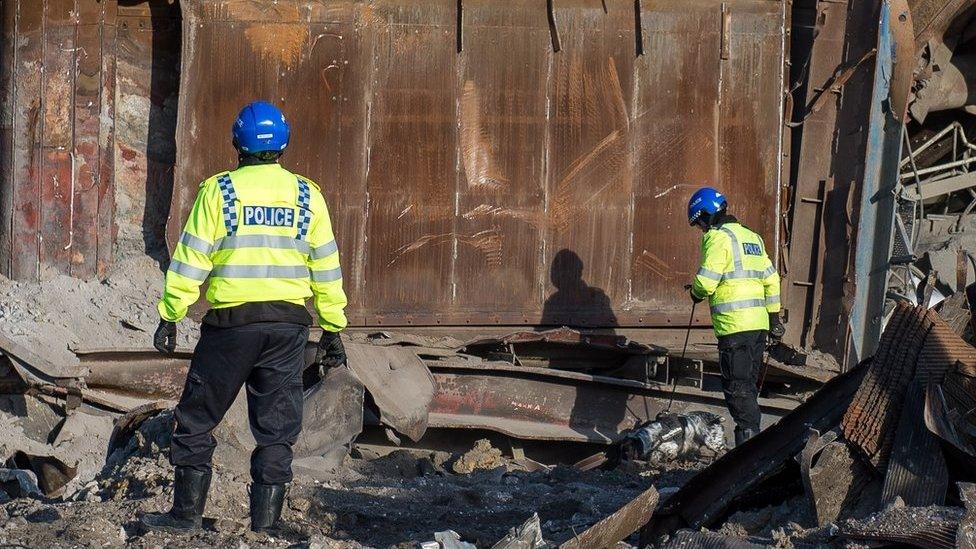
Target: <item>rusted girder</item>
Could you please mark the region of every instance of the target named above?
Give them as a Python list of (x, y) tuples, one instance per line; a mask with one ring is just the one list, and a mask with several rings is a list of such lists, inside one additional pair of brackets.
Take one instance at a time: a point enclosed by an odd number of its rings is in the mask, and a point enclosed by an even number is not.
[[(546, 368), (525, 367), (499, 362), (454, 359), (421, 361), (433, 379), (433, 396), (427, 408), (427, 426), (442, 428), (487, 429), (518, 438), (533, 440), (562, 440), (608, 444), (618, 438), (619, 433), (654, 417), (667, 406), (672, 389), (667, 385)], [(189, 364), (190, 353), (165, 356), (150, 350), (79, 352), (79, 359), (92, 371), (86, 386), (106, 399), (114, 395), (122, 398), (141, 397), (145, 400), (178, 399)], [(395, 420), (403, 415), (404, 404), (403, 383), (393, 379), (401, 369), (390, 367), (391, 357), (368, 361), (362, 360), (371, 351), (390, 353), (392, 348), (350, 343), (350, 358), (358, 362), (349, 366), (366, 386), (380, 410), (383, 423), (400, 431), (403, 424)], [(679, 385), (674, 391), (673, 410), (704, 409), (722, 413), (726, 407), (722, 395)], [(786, 415), (797, 403), (786, 399), (760, 399), (764, 414), (777, 418)], [(399, 348), (401, 352), (417, 358), (409, 348)], [(311, 342), (306, 361), (311, 364), (312, 351)], [(416, 417), (405, 424), (418, 425)]]

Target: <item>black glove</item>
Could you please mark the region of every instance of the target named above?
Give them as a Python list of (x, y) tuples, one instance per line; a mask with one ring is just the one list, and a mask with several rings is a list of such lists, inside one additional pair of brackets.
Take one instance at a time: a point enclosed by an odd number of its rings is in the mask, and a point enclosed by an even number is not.
[(781, 321), (778, 313), (769, 313), (769, 336), (773, 343), (779, 342), (785, 333), (785, 327)]
[(325, 368), (337, 367), (346, 363), (347, 359), (345, 350), (339, 334), (335, 332), (324, 331), (319, 341), (315, 359), (316, 363)]
[(688, 284), (690, 285), (685, 285), (684, 289), (688, 290), (691, 300), (696, 304), (701, 302), (705, 299), (700, 297), (696, 296), (692, 289), (692, 285)]
[(177, 334), (176, 323), (164, 320), (161, 320), (155, 332), (153, 342), (155, 348), (162, 353), (173, 353), (176, 347), (176, 336)]

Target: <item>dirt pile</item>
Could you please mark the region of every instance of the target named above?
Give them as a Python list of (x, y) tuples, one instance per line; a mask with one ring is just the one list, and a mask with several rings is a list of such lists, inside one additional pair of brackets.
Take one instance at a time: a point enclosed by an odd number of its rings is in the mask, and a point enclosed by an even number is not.
[[(157, 264), (149, 257), (142, 256), (124, 260), (102, 281), (83, 281), (65, 276), (58, 276), (40, 283), (14, 282), (0, 276), (0, 331), (55, 364), (74, 364), (78, 361), (72, 350), (119, 347), (152, 347), (151, 339), (159, 319), (155, 306), (161, 294), (164, 277)], [(180, 325), (178, 347), (192, 348), (198, 333), (195, 323), (187, 319)]]

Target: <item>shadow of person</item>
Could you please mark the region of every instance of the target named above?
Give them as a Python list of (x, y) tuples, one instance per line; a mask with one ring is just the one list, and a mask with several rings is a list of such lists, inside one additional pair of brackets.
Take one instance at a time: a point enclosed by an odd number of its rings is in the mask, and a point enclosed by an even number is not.
[[(606, 334), (615, 334), (618, 321), (613, 311), (610, 298), (601, 288), (590, 286), (583, 278), (583, 262), (576, 253), (568, 249), (561, 249), (553, 259), (550, 271), (550, 280), (557, 290), (547, 298), (545, 302), (539, 328), (544, 330), (562, 326)], [(577, 383), (575, 397), (569, 420), (569, 427), (589, 440), (604, 442), (617, 439), (619, 431), (632, 427), (635, 417), (625, 420), (629, 416), (635, 416), (628, 413), (628, 392), (602, 385), (598, 387), (591, 383)], [(607, 364), (593, 358), (588, 352), (585, 357), (581, 351), (578, 355), (564, 354), (552, 357), (549, 362), (550, 368), (574, 371), (594, 375), (607, 375)]]
[(593, 328), (605, 333), (615, 333), (614, 329), (617, 325), (617, 319), (613, 312), (610, 299), (602, 289), (588, 285), (583, 279), (583, 262), (576, 253), (568, 249), (561, 249), (553, 259), (550, 271), (550, 280), (557, 290), (546, 299), (540, 321), (540, 329), (548, 329), (552, 327), (566, 326), (578, 329), (585, 328)]

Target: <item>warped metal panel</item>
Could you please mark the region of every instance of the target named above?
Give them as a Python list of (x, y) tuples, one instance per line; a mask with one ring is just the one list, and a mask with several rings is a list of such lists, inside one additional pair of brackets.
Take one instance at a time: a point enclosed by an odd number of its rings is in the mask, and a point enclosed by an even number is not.
[(634, 33), (634, 10), (632, 2), (557, 2), (553, 14), (560, 50), (553, 58), (549, 85), (548, 158), (545, 263), (551, 271), (542, 321), (546, 324), (564, 324), (614, 326), (619, 323), (614, 308), (627, 300), (628, 288), (630, 235), (632, 231), (632, 194), (634, 185), (631, 155), (631, 101), (634, 91), (634, 61), (636, 51)]
[[(637, 3), (628, 1), (554, 0), (550, 7), (526, 0), (499, 5), (486, 0), (360, 3), (351, 1), (291, 0), (270, 4), (253, 0), (184, 0), (184, 78), (179, 107), (179, 154), (169, 239), (174, 241), (202, 179), (235, 163), (225, 128), (241, 104), (258, 97), (281, 102), (296, 131), (283, 164), (320, 182), (328, 200), (340, 244), (353, 325), (554, 324), (661, 326), (684, 321), (687, 304), (682, 290), (697, 259), (698, 235), (685, 225), (684, 204), (692, 186), (733, 178), (745, 201), (766, 200), (743, 217), (761, 229), (774, 227), (781, 108), (783, 7), (753, 0), (727, 2), (733, 18), (724, 35), (720, 5), (709, 1)], [(719, 135), (724, 116), (736, 127)], [(732, 57), (721, 61), (723, 35)]]
[[(495, 1), (464, 2), (461, 49), (458, 70), (459, 174), (457, 186), (458, 214), (458, 241), (455, 265), (456, 296), (454, 309), (462, 313), (491, 312), (485, 322), (530, 323), (540, 321), (540, 295), (549, 267), (542, 264), (545, 217), (545, 173), (547, 85), (552, 54), (546, 11), (530, 0), (510, 2), (505, 10), (498, 10)], [(518, 52), (519, 63), (497, 62), (513, 51)]]
[(456, 72), (457, 66), (454, 2), (443, 1), (398, 4), (387, 12), (389, 19), (375, 28), (376, 49), (374, 57), (371, 110), (369, 116), (369, 170), (367, 183), (370, 200), (366, 236), (368, 244), (365, 271), (370, 312), (385, 322), (386, 315), (397, 315), (412, 323), (411, 314), (429, 315), (449, 310), (452, 304), (454, 255), (456, 246), (455, 191), (457, 172)]
[[(720, 70), (721, 14), (715, 3), (654, 3), (654, 12), (646, 14), (644, 28), (646, 37), (645, 54), (637, 60), (637, 93), (635, 99), (635, 167), (637, 184), (634, 190), (635, 225), (633, 233), (631, 306), (637, 310), (656, 309), (682, 323), (687, 321), (690, 304), (683, 293), (675, 295), (676, 286), (689, 282), (698, 265), (698, 230), (688, 227), (685, 215), (687, 201), (698, 186), (719, 182), (718, 156), (719, 88), (716, 77)], [(710, 323), (706, 308), (702, 307), (696, 319), (698, 323)], [(687, 36), (695, 36), (696, 40), (688, 42)]]

